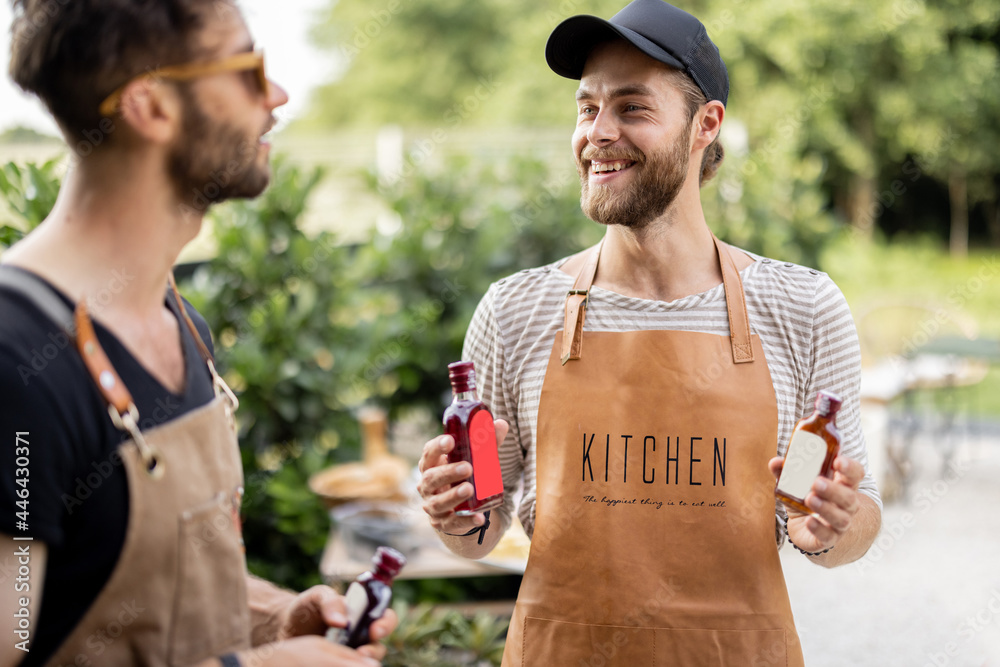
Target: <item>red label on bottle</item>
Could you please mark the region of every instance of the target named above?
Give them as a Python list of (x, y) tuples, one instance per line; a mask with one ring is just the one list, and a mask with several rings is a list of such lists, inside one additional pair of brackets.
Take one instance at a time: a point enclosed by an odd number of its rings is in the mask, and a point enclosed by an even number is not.
[(471, 421), (469, 429), (469, 437), (477, 500), (481, 500), (503, 492), (502, 477), (497, 448), (496, 437), (492, 416), (487, 410), (481, 410), (474, 415)]

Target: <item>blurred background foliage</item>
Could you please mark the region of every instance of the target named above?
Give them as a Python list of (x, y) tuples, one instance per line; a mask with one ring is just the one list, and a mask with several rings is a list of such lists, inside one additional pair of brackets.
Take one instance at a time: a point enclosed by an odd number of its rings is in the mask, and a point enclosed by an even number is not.
[[(364, 170), (337, 171), (342, 153), (307, 159), (293, 151), (276, 162), (273, 184), (260, 199), (217, 206), (210, 216), (214, 250), (208, 262), (180, 267), (184, 291), (212, 326), (220, 365), (242, 401), (239, 413), (246, 480), (245, 533), (251, 569), (290, 588), (319, 582), (318, 566), (329, 518), (306, 484), (310, 475), (332, 463), (358, 459), (361, 439), (356, 417), (361, 406), (380, 404), (395, 419), (415, 411), (431, 416), (419, 439), (432, 436), (448, 395), (445, 365), (459, 358), (466, 325), (488, 284), (518, 270), (550, 262), (594, 244), (603, 232), (578, 211), (579, 184), (569, 151), (576, 83), (554, 75), (543, 62), (544, 42), (558, 22), (578, 12), (610, 17), (625, 0), (477, 0), (336, 0), (321, 15), (312, 36), (341, 61), (338, 77), (317, 91), (308, 112), (275, 140), (278, 146), (308, 145), (329, 131), (369, 136), (389, 123), (407, 129), (400, 156), (411, 169), (395, 175), (366, 162)], [(702, 191), (707, 220), (719, 237), (755, 252), (824, 269), (841, 285), (857, 317), (886, 300), (941, 302), (974, 318), (981, 334), (1000, 338), (1000, 205), (1000, 5), (993, 0), (901, 0), (873, 4), (856, 0), (693, 0), (677, 4), (701, 17), (729, 66), (732, 88), (723, 137), (728, 154), (719, 176)], [(55, 161), (0, 169), (0, 190), (7, 205), (0, 219), (0, 248), (14, 242), (43, 219), (52, 206), (61, 172)], [(363, 192), (376, 203), (377, 221), (358, 231), (358, 211), (315, 205), (317, 194), (333, 180)], [(454, 646), (455, 619), (431, 618), (423, 608), (400, 627), (440, 646)], [(1000, 378), (995, 370), (977, 390), (977, 410), (1000, 417)], [(400, 594), (411, 601), (458, 597), (460, 590), (401, 586)], [(388, 664), (422, 664), (420, 655), (392, 653)], [(510, 136), (499, 149), (463, 140)], [(480, 655), (489, 655), (491, 627), (482, 627)], [(437, 137), (422, 154), (414, 137)], [(32, 140), (15, 130), (0, 140)]]
[[(725, 58), (732, 81), (724, 139), (740, 170), (727, 167), (729, 187), (720, 189), (732, 202), (739, 192), (771, 203), (762, 216), (752, 204), (737, 212), (734, 235), (759, 252), (777, 246), (797, 260), (795, 247), (776, 245), (761, 228), (774, 214), (796, 220), (822, 210), (866, 233), (930, 232), (949, 242), (954, 253), (964, 254), (970, 234), (974, 242), (1000, 243), (998, 192), (1000, 129), (1000, 6), (993, 0), (900, 0), (873, 4), (860, 0), (817, 0), (770, 2), (747, 0), (692, 0), (678, 4), (701, 18)], [(304, 130), (379, 126), (386, 123), (433, 128), (561, 127), (568, 136), (575, 118), (574, 82), (554, 75), (543, 62), (544, 44), (550, 32), (564, 17), (585, 12), (609, 18), (625, 4), (622, 0), (565, 0), (543, 4), (530, 0), (394, 0), (375, 4), (362, 0), (337, 0), (322, 14), (314, 30), (315, 40), (339, 58), (342, 76), (317, 91), (310, 113), (297, 123)], [(792, 234), (784, 241), (803, 241)]]

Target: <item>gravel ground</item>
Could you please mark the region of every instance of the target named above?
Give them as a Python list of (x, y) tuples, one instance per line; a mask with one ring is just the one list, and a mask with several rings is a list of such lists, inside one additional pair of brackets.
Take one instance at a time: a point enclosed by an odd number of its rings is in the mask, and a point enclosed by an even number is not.
[(914, 477), (904, 499), (885, 505), (881, 535), (864, 559), (831, 571), (817, 567), (787, 545), (780, 553), (807, 667), (869, 666), (874, 667), (1000, 667), (1000, 511), (1000, 435), (994, 427), (987, 432), (963, 437), (949, 469), (942, 470), (941, 447), (926, 436), (913, 444)]

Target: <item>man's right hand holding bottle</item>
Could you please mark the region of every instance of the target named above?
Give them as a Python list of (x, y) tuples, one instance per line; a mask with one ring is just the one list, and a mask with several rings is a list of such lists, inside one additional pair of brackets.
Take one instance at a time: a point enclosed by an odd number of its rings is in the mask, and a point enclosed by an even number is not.
[[(442, 435), (425, 442), (418, 466), (421, 476), (417, 489), (423, 500), (422, 508), (429, 517), (432, 528), (446, 536), (443, 541), (453, 551), (468, 558), (480, 558), (490, 551), (500, 536), (500, 531), (489, 530), (486, 538), (480, 546), (475, 539), (460, 539), (467, 533), (483, 526), (486, 520), (482, 512), (471, 516), (457, 516), (454, 509), (473, 495), (473, 485), (467, 481), (472, 474), (472, 465), (467, 462), (450, 463), (447, 456), (455, 446), (454, 438), (447, 435)], [(509, 429), (508, 423), (500, 418), (494, 421), (498, 447), (503, 441)]]

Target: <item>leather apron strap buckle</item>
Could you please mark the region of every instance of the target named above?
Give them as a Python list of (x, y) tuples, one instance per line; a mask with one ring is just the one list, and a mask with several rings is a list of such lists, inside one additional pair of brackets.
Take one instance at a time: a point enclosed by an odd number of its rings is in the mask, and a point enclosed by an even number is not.
[(139, 427), (139, 411), (130, 392), (114, 368), (98, 340), (85, 301), (81, 300), (77, 305), (74, 314), (76, 330), (76, 345), (86, 367), (108, 407), (108, 412), (116, 428), (129, 434), (139, 450), (146, 472), (153, 480), (162, 479), (165, 469), (160, 453), (155, 447), (146, 442)]
[[(564, 335), (562, 342), (561, 362), (564, 366), (570, 359), (579, 359), (582, 352), (582, 332), (586, 308), (589, 301), (589, 290), (574, 290), (568, 292), (566, 304)], [(571, 336), (565, 334), (570, 331), (574, 332)]]
[[(737, 364), (754, 362), (754, 355), (742, 281), (730, 248), (713, 235), (723, 279), (723, 284), (730, 328), (733, 361)], [(573, 289), (568, 292), (566, 303), (561, 354), (562, 366), (571, 360), (579, 360), (582, 355), (583, 328), (586, 308), (589, 304), (589, 292), (595, 278), (604, 239), (593, 250), (577, 276)]]
[(589, 292), (595, 278), (602, 247), (604, 242), (603, 238), (591, 252), (576, 278), (573, 289), (568, 292), (565, 313), (561, 355), (561, 361), (564, 366), (569, 360), (579, 360), (582, 355), (582, 338), (586, 307), (589, 305)]

